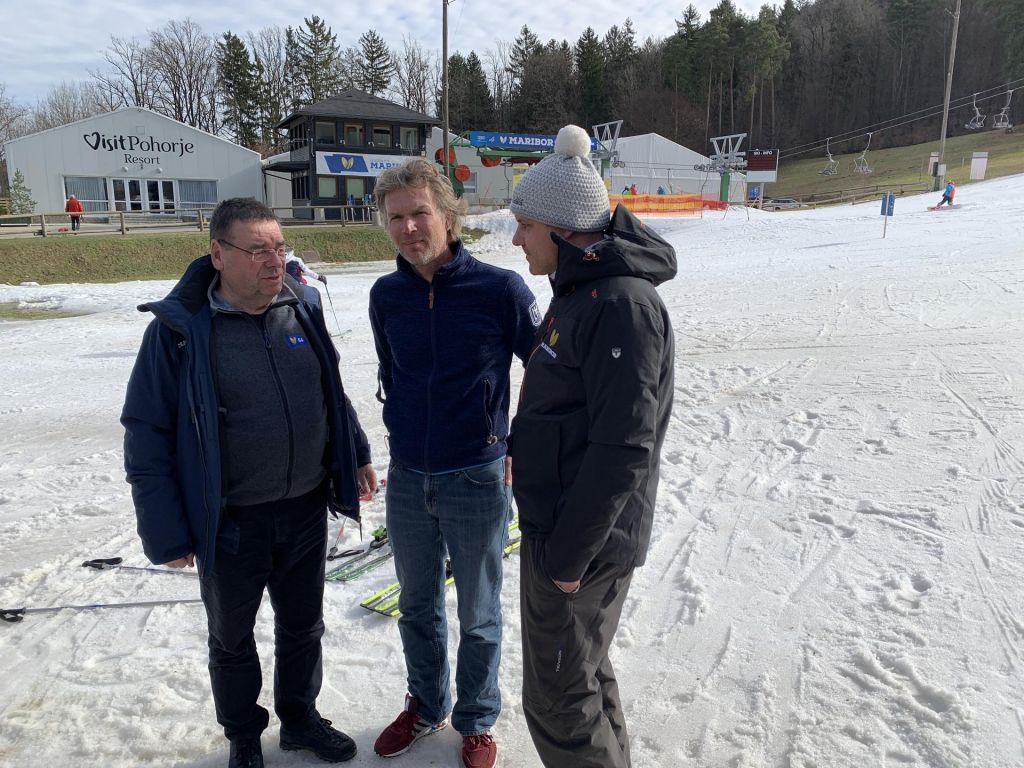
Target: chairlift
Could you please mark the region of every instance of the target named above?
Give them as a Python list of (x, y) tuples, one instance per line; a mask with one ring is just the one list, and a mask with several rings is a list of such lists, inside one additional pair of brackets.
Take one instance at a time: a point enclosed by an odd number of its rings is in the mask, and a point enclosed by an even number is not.
[(838, 161), (834, 159), (830, 151), (830, 143), (831, 137), (828, 137), (826, 141), (826, 152), (828, 159), (826, 167), (819, 171), (819, 175), (830, 176), (836, 175), (838, 168)]
[(967, 129), (974, 130), (978, 130), (984, 127), (986, 116), (982, 115), (976, 104), (976, 99), (977, 93), (974, 93), (972, 99), (972, 104), (975, 114), (964, 126)]
[(1007, 99), (1006, 103), (1000, 112), (993, 117), (993, 128), (1000, 129), (1004, 129), (1008, 132), (1012, 132), (1014, 127), (1009, 118), (1009, 110), (1012, 99), (1013, 88), (1007, 91)]
[(867, 132), (867, 144), (859, 157), (855, 158), (854, 163), (854, 172), (865, 174), (873, 173), (873, 169), (867, 164), (866, 155), (871, 143), (873, 132)]

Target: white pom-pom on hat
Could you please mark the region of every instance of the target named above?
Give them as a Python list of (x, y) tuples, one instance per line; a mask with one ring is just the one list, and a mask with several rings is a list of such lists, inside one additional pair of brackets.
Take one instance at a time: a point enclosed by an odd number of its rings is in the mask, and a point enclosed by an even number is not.
[(559, 130), (554, 146), (554, 153), (569, 156), (586, 157), (590, 154), (591, 142), (590, 137), (584, 129), (575, 125), (567, 125)]

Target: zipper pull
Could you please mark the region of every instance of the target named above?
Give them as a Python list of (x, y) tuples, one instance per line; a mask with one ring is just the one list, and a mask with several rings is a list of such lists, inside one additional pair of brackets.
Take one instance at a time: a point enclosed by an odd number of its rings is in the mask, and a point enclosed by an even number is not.
[(434, 288), (431, 282), (428, 293), (428, 309), (433, 309), (434, 303)]

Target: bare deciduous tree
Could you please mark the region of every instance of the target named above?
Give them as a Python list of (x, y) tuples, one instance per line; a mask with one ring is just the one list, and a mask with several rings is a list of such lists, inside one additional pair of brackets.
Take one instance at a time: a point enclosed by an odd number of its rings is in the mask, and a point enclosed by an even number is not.
[(189, 18), (182, 21), (170, 21), (161, 29), (150, 33), (149, 55), (158, 82), (154, 102), (157, 111), (192, 126), (215, 134), (220, 126), (218, 115), (216, 93), (216, 41)]
[(389, 97), (407, 108), (429, 114), (433, 105), (434, 84), (430, 73), (437, 68), (433, 65), (437, 55), (432, 52), (426, 52), (418, 41), (408, 36), (403, 36), (402, 48), (392, 52), (392, 60), (396, 69), (390, 86)]
[(108, 104), (116, 104), (115, 108), (126, 107), (136, 107), (153, 108), (156, 88), (156, 77), (146, 45), (135, 39), (125, 39), (112, 36), (110, 48), (104, 53), (104, 58), (110, 67), (108, 72), (90, 71), (105, 99)]
[(40, 131), (67, 124), (108, 111), (105, 107), (103, 93), (95, 83), (87, 82), (71, 82), (64, 81), (52, 87), (45, 97), (39, 100), (31, 115), (32, 131)]

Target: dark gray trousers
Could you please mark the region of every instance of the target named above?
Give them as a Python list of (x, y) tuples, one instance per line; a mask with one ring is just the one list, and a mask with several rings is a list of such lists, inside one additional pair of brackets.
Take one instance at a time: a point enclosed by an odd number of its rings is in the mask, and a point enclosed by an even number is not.
[(523, 662), (523, 700), (525, 717), (538, 754), (546, 768), (627, 768), (631, 766), (628, 736), (614, 671), (608, 657), (634, 568), (614, 563), (594, 563), (588, 569), (578, 593), (564, 594), (543, 571), (543, 541), (525, 540), (521, 556), (521, 603)]
[(209, 668), (217, 718), (228, 738), (257, 737), (268, 726), (269, 712), (257, 703), (263, 680), (254, 634), (257, 613), (266, 587), (274, 609), (275, 659), (274, 694), (275, 711), (283, 724), (293, 727), (313, 716), (322, 681), (321, 639), (325, 629), (322, 614), (327, 533), (326, 484), (295, 499), (243, 507), (227, 507), (219, 530), (213, 571), (200, 580), (201, 595), (206, 608), (209, 633)]

